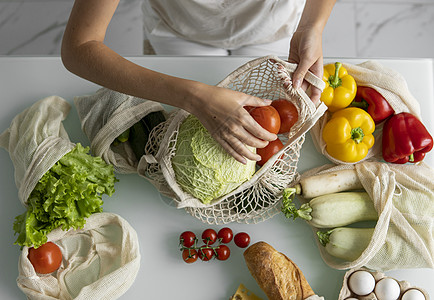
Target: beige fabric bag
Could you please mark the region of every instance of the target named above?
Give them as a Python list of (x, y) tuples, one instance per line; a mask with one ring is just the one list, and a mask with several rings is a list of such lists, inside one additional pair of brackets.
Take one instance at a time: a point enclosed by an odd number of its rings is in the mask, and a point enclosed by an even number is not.
[[(268, 56), (253, 60), (240, 67), (220, 82), (218, 86), (239, 91), (262, 98), (274, 100), (284, 98), (294, 103), (297, 108), (299, 117), (288, 136), (281, 136), (285, 147), (280, 151), (255, 173), (249, 181), (245, 182), (233, 191), (218, 199), (214, 199), (210, 205), (206, 205), (186, 192), (177, 184), (171, 161), (175, 153), (175, 148), (179, 126), (189, 114), (181, 109), (173, 112), (168, 120), (157, 129), (153, 131), (153, 135), (149, 140), (146, 153), (156, 153), (156, 155), (145, 155), (138, 165), (138, 173), (149, 180), (163, 194), (174, 200), (175, 205), (179, 208), (185, 208), (190, 214), (206, 223), (215, 224), (222, 224), (235, 221), (240, 222), (255, 223), (268, 219), (279, 212), (278, 204), (282, 190), (297, 178), (298, 174), (296, 170), (301, 148), (304, 141), (305, 134), (316, 122), (327, 108), (323, 103), (316, 107), (306, 93), (301, 89), (294, 89), (291, 83), (291, 77), (297, 65), (291, 64), (273, 56)], [(305, 79), (322, 90), (325, 82), (309, 72)]]
[[(379, 92), (389, 103), (396, 113), (405, 112), (411, 113), (421, 119), (420, 106), (417, 100), (413, 97), (408, 88), (405, 78), (398, 72), (387, 67), (376, 61), (367, 61), (357, 65), (347, 64), (343, 63), (343, 67), (345, 67), (350, 75), (353, 76), (358, 86), (365, 86), (373, 88)], [(326, 112), (318, 122), (311, 130), (311, 135), (317, 150), (335, 164), (351, 164), (336, 159), (330, 156), (326, 150), (326, 145), (322, 137), (322, 132), (325, 125), (331, 117), (331, 112)], [(376, 125), (376, 131), (374, 132), (375, 142), (374, 146), (369, 150), (367, 156), (360, 161), (366, 160), (372, 157), (382, 159), (382, 142), (381, 140), (383, 123)]]
[(120, 216), (110, 213), (95, 213), (88, 218), (83, 229), (64, 231), (59, 228), (48, 233), (48, 240), (58, 245), (62, 252), (63, 260), (59, 269), (51, 274), (38, 275), (27, 257), (29, 248), (24, 246), (19, 261), (19, 275), (16, 283), (29, 299), (45, 300), (60, 299), (66, 300), (73, 299), (105, 299), (109, 300), (116, 299), (128, 290), (136, 278), (140, 265), (140, 256), (138, 238), (134, 229)]
[(30, 194), (44, 174), (61, 158), (73, 149), (75, 144), (71, 143), (62, 123), (70, 111), (70, 104), (58, 96), (51, 96), (40, 100), (19, 114), (13, 119), (9, 128), (0, 135), (0, 146), (7, 150), (13, 163), (15, 171), (15, 182), (18, 189), (18, 196), (23, 205), (25, 205)]
[(345, 269), (365, 267), (381, 271), (409, 268), (434, 268), (434, 180), (434, 170), (425, 163), (415, 164), (393, 164), (371, 161), (366, 161), (361, 163), (350, 165), (324, 166), (314, 169), (302, 174), (301, 178), (313, 174), (321, 174), (343, 169), (355, 169), (359, 179), (372, 200), (379, 217), (370, 244), (357, 260), (350, 262), (343, 262), (329, 255), (325, 250), (323, 246), (318, 243), (324, 261), (330, 266), (337, 269)]
[(112, 142), (122, 133), (148, 114), (157, 111), (165, 111), (160, 103), (131, 96), (105, 88), (101, 88), (94, 94), (74, 97), (74, 101), (81, 123), (82, 129), (90, 141), (91, 150), (94, 155), (102, 157), (105, 162), (114, 166), (116, 172), (125, 174), (137, 172), (137, 160), (128, 143), (123, 143), (117, 147), (112, 146)]

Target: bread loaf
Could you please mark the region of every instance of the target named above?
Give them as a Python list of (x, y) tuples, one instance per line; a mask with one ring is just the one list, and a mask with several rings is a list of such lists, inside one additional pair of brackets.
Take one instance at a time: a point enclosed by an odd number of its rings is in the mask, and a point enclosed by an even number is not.
[(248, 269), (257, 282), (260, 287), (265, 293), (270, 300), (303, 300), (315, 294), (305, 278), (303, 274), (296, 264), (283, 254), (277, 251), (271, 246), (264, 242), (259, 242), (252, 245), (244, 251), (244, 256)]

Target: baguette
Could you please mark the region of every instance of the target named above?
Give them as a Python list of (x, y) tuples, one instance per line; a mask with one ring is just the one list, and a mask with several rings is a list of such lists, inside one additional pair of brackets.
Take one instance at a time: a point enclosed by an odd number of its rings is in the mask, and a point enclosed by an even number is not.
[(303, 274), (296, 264), (283, 254), (277, 251), (271, 246), (264, 242), (258, 242), (245, 249), (244, 256), (248, 269), (257, 282), (260, 287), (265, 293), (270, 300), (303, 300), (315, 294), (305, 278)]

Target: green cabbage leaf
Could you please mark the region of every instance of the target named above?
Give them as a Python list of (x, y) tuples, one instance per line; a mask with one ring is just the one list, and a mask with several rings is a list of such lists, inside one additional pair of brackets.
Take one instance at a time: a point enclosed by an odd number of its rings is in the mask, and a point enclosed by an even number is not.
[[(255, 172), (256, 162), (248, 160), (247, 164), (243, 164), (237, 161), (225, 151), (221, 145), (216, 141), (195, 116), (189, 115), (183, 122), (180, 127), (177, 139), (175, 155), (172, 159), (172, 165), (178, 185), (185, 191), (201, 201), (205, 204), (209, 204), (213, 200), (223, 196), (229, 193), (251, 178)], [(250, 148), (251, 151), (255, 151), (255, 148)]]
[(94, 157), (89, 154), (89, 147), (84, 147), (78, 143), (71, 151), (65, 155), (46, 172), (36, 185), (29, 197), (27, 211), (15, 218), (13, 229), (18, 236), (15, 243), (21, 246), (38, 247), (47, 242), (47, 234), (59, 227), (65, 230), (72, 228), (77, 229), (82, 228), (86, 222), (86, 218), (94, 213), (101, 212), (103, 203), (102, 194), (110, 196), (115, 192), (114, 185), (117, 180), (115, 176), (113, 166), (107, 164), (99, 157)]

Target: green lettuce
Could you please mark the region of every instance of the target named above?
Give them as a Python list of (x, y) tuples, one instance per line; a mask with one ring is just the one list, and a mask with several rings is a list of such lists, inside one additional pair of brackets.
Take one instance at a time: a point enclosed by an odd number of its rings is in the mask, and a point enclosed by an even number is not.
[(102, 194), (110, 196), (115, 192), (114, 185), (117, 180), (114, 174), (113, 166), (107, 164), (99, 157), (94, 157), (89, 154), (89, 147), (84, 147), (78, 143), (72, 151), (63, 156), (49, 171), (44, 174), (35, 187), (29, 197), (27, 211), (15, 218), (13, 229), (18, 236), (15, 243), (21, 246), (38, 247), (47, 242), (47, 234), (59, 227), (65, 230), (82, 228), (91, 214), (101, 212), (103, 203)]
[[(177, 183), (186, 192), (201, 200), (204, 204), (209, 204), (212, 200), (223, 196), (237, 188), (244, 182), (250, 179), (255, 172), (256, 163), (253, 161), (248, 161), (245, 165), (238, 162), (221, 147), (195, 116), (189, 115), (180, 126), (176, 146), (176, 151), (172, 161), (172, 165)], [(249, 150), (255, 151), (254, 147)]]

